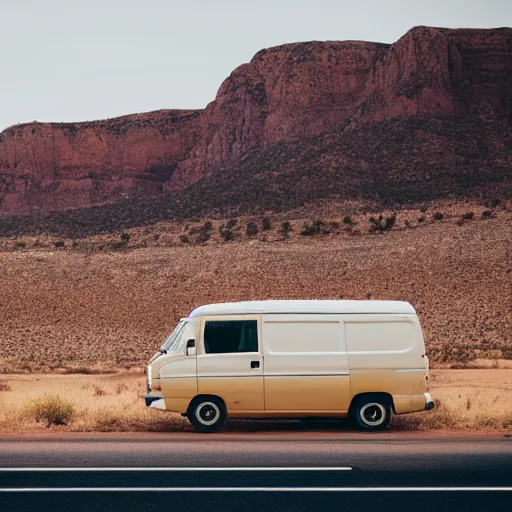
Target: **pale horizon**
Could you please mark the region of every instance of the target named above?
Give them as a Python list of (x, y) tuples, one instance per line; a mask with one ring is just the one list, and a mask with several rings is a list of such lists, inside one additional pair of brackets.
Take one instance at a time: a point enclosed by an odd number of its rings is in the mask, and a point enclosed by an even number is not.
[(213, 3), (202, 0), (192, 0), (183, 5), (172, 1), (152, 0), (144, 3), (134, 0), (91, 0), (82, 7), (64, 0), (49, 0), (43, 5), (34, 0), (4, 0), (2, 7), (0, 42), (4, 50), (0, 102), (0, 131), (12, 125), (30, 122), (81, 122), (165, 109), (202, 109), (215, 98), (218, 88), (235, 68), (251, 59), (261, 49), (302, 41), (337, 41), (352, 40), (393, 43), (414, 26), (422, 25), (451, 28), (496, 28), (512, 26), (512, 3), (507, 0), (491, 0), (485, 3), (473, 0), (434, 0), (428, 3), (412, 1), (390, 0), (385, 3), (377, 0), (355, 4), (347, 1), (319, 0), (313, 3), (302, 0), (261, 1), (256, 5), (240, 6), (240, 2), (226, 0)]

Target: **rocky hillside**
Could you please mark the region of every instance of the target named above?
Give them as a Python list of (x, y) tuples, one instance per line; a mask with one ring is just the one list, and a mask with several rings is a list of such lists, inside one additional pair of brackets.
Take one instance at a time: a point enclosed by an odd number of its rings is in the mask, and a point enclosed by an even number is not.
[[(217, 209), (286, 209), (320, 199), (354, 199), (393, 204), (451, 196), (511, 195), (512, 164), (512, 29), (462, 30), (416, 27), (392, 45), (366, 42), (315, 42), (291, 44), (259, 51), (250, 62), (237, 68), (222, 84), (215, 100), (203, 110), (189, 111), (166, 110), (86, 123), (33, 123), (11, 127), (0, 134), (0, 215), (36, 214), (73, 208), (87, 208), (71, 215), (87, 223), (99, 220), (116, 226), (198, 214)], [(3, 220), (11, 226), (21, 219)]]

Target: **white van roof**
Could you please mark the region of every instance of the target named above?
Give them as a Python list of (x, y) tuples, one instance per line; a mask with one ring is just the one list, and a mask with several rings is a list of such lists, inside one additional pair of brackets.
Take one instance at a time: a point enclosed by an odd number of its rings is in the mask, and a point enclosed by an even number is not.
[(279, 314), (353, 314), (357, 313), (370, 314), (415, 314), (415, 310), (411, 304), (401, 301), (355, 300), (269, 300), (265, 301), (251, 301), (211, 304), (198, 307), (189, 314), (190, 318), (209, 315), (266, 314), (274, 313)]

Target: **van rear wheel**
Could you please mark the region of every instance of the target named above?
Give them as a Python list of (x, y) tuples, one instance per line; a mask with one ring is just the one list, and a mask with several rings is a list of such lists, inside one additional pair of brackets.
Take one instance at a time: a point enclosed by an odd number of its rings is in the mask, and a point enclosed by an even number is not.
[(358, 429), (366, 431), (378, 431), (386, 429), (389, 425), (392, 415), (391, 404), (385, 398), (368, 396), (364, 396), (356, 399), (351, 409), (351, 422)]
[(225, 425), (227, 421), (227, 411), (223, 402), (219, 399), (215, 397), (199, 397), (192, 402), (187, 413), (187, 417), (195, 431), (202, 433), (213, 433), (222, 429)]

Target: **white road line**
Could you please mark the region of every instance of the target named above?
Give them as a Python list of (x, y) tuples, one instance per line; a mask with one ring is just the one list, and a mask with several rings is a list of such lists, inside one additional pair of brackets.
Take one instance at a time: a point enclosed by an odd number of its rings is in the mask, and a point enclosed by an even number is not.
[(351, 471), (352, 467), (61, 467), (7, 467), (0, 468), (0, 472), (134, 472), (192, 472), (199, 471), (218, 472), (241, 471), (255, 472), (274, 471)]
[(102, 487), (74, 487), (72, 488), (0, 488), (0, 493), (45, 493), (68, 492), (512, 492), (512, 487), (137, 487), (112, 487), (108, 488)]

